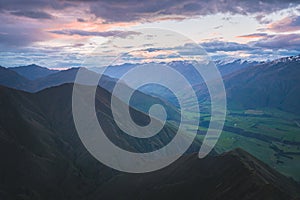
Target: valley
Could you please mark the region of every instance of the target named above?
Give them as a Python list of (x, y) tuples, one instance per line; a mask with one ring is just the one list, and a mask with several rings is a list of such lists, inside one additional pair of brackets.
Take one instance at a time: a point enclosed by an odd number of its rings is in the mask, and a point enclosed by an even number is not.
[[(132, 195), (121, 189), (119, 194), (111, 192), (115, 186), (124, 187), (128, 184), (135, 190), (150, 188), (161, 196), (167, 191), (175, 188), (176, 183), (180, 185), (183, 177), (187, 182), (180, 187), (185, 188), (194, 181), (196, 185), (207, 178), (197, 174), (197, 170), (206, 171), (210, 162), (218, 165), (226, 163), (229, 167), (239, 171), (245, 166), (253, 166), (241, 174), (245, 179), (253, 172), (266, 176), (265, 171), (276, 177), (276, 181), (269, 177), (263, 177), (272, 183), (273, 190), (284, 196), (288, 195), (278, 188), (284, 181), (289, 185), (286, 191), (290, 190), (297, 197), (296, 189), (300, 180), (299, 170), (300, 166), (300, 118), (298, 110), (298, 90), (298, 57), (288, 59), (288, 64), (285, 59), (266, 63), (259, 63), (255, 66), (245, 65), (240, 69), (231, 65), (230, 70), (225, 70), (224, 79), (227, 94), (228, 106), (225, 124), (220, 138), (208, 158), (196, 162), (192, 155), (198, 152), (210, 122), (210, 98), (202, 82), (193, 86), (199, 96), (199, 102), (191, 102), (184, 89), (178, 93), (185, 98), (184, 102), (189, 109), (186, 114), (184, 123), (188, 130), (194, 130), (198, 132), (195, 141), (186, 153), (172, 165), (152, 174), (158, 178), (153, 179), (147, 175), (138, 176), (121, 173), (104, 166), (92, 157), (79, 140), (73, 121), (71, 105), (72, 87), (78, 68), (55, 72), (50, 72), (42, 68), (42, 72), (51, 73), (44, 76), (38, 72), (36, 78), (27, 78), (8, 69), (1, 68), (0, 81), (2, 85), (0, 103), (2, 114), (0, 120), (0, 131), (1, 153), (8, 152), (11, 158), (19, 158), (20, 165), (11, 159), (1, 168), (3, 180), (0, 184), (5, 188), (0, 195), (7, 198), (24, 197), (34, 199), (42, 197), (69, 198), (76, 199), (92, 190), (89, 199), (93, 199), (97, 196), (102, 196), (106, 198), (113, 198), (121, 194), (126, 196), (130, 199), (142, 195), (154, 197), (145, 191), (141, 194)], [(130, 101), (130, 114), (134, 121), (142, 126), (150, 122), (147, 114), (151, 105), (156, 104), (164, 105), (168, 115), (166, 124), (161, 132), (150, 139), (139, 140), (123, 133), (117, 126), (113, 119), (110, 106), (111, 92), (116, 83), (117, 79), (107, 76), (103, 76), (99, 83), (96, 98), (96, 110), (98, 119), (107, 133), (107, 137), (118, 146), (131, 152), (146, 152), (156, 150), (167, 144), (172, 140), (180, 122), (180, 114), (176, 97), (169, 91), (163, 88), (146, 87), (136, 91)], [(209, 179), (217, 181), (207, 187), (207, 191), (212, 191), (215, 185), (238, 181), (238, 178), (222, 180), (210, 174)], [(200, 122), (198, 127), (190, 124), (197, 114), (192, 111), (199, 104), (200, 112)], [(30, 178), (32, 173), (39, 174), (43, 181), (48, 180), (49, 184), (40, 189), (39, 180)], [(274, 77), (273, 71), (279, 69), (286, 75), (273, 81), (267, 81), (270, 76)], [(197, 179), (190, 180), (183, 175), (188, 170), (195, 170)], [(248, 96), (255, 90), (261, 91), (259, 98)], [(18, 184), (13, 180), (14, 174), (11, 168), (19, 175)], [(174, 176), (173, 180), (167, 181), (157, 177), (170, 176)], [(71, 194), (75, 187), (82, 187), (81, 191)], [(253, 185), (261, 184), (261, 178), (255, 179)], [(257, 196), (272, 194), (263, 190)], [(58, 182), (65, 195), (55, 186)], [(85, 69), (92, 77), (98, 75)], [(189, 76), (192, 71), (186, 70), (185, 76)], [(134, 181), (140, 181), (142, 185), (135, 185)], [(225, 191), (220, 186), (225, 195), (233, 195)], [(234, 186), (236, 190), (244, 191), (244, 189)], [(228, 176), (233, 172), (224, 171)], [(159, 184), (159, 188), (154, 187), (154, 183)], [(253, 81), (248, 76), (258, 79)], [(207, 193), (209, 199), (214, 197)], [(124, 90), (129, 87), (123, 84)], [(180, 190), (180, 195), (186, 193)], [(120, 100), (118, 104), (125, 104)], [(48, 175), (43, 175), (45, 171)]]

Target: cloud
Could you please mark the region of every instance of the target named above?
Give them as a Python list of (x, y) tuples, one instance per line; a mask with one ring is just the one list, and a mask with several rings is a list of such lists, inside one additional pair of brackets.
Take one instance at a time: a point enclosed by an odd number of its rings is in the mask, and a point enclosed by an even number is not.
[(177, 50), (178, 54), (183, 57), (186, 57), (191, 56), (189, 57), (195, 56), (206, 55), (206, 51), (205, 51), (206, 49), (197, 44), (193, 43), (185, 43), (184, 45), (180, 46), (179, 46), (173, 49)]
[(139, 1), (135, 0), (123, 1), (116, 1), (103, 0), (99, 1), (91, 1), (90, 12), (103, 19), (109, 22), (117, 22), (140, 21), (145, 21), (157, 18), (157, 17), (166, 15), (169, 16), (174, 15), (187, 17), (208, 15), (212, 14), (221, 13), (242, 14), (245, 15), (255, 13), (257, 14), (262, 13), (269, 13), (293, 6), (295, 5), (296, 1), (291, 1), (269, 0), (265, 1), (257, 0), (246, 0), (242, 1), (238, 0), (228, 0), (224, 1), (214, 0), (207, 1), (189, 0), (167, 0), (163, 1), (159, 0), (147, 1)]
[[(268, 16), (268, 13), (281, 10), (289, 7), (292, 8), (300, 1), (265, 0), (267, 1), (255, 0), (212, 0), (208, 1), (196, 0), (162, 0), (145, 1), (131, 0), (125, 1), (117, 0), (113, 1), (109, 0), (14, 0), (4, 1), (0, 1), (0, 18), (1, 22), (0, 39), (0, 51), (6, 52), (13, 51), (19, 55), (24, 55), (24, 59), (37, 58), (36, 54), (27, 54), (27, 48), (39, 48), (43, 45), (47, 50), (56, 43), (75, 43), (81, 45), (80, 43), (91, 42), (88, 37), (96, 36), (107, 37), (114, 36), (125, 37), (139, 33), (131, 31), (113, 31), (114, 27), (124, 27), (150, 21), (169, 20), (181, 20), (194, 17), (214, 14), (219, 13), (225, 13), (224, 18), (230, 19), (231, 14), (240, 14), (244, 15), (257, 16), (257, 19), (265, 20), (264, 16)], [(239, 37), (255, 37), (259, 39), (256, 43), (240, 44), (235, 42), (213, 41), (201, 43), (205, 50), (216, 54), (245, 52), (250, 53), (258, 53), (262, 49), (299, 49), (299, 44), (297, 40), (297, 36), (284, 36), (287, 40), (292, 39), (292, 42), (284, 41), (283, 36), (278, 37), (260, 34), (256, 34), (243, 35)], [(279, 24), (273, 23), (271, 27), (274, 31), (285, 30), (300, 30), (298, 26), (299, 22), (298, 17), (294, 16), (284, 20)], [(53, 57), (53, 52), (44, 52), (44, 63), (51, 62), (48, 60), (59, 62), (63, 56), (74, 53), (66, 48), (64, 55), (56, 54)], [(177, 49), (180, 54), (190, 56), (190, 55), (199, 54), (199, 49), (192, 47), (191, 48)], [(83, 37), (59, 37), (59, 35), (81, 36)], [(63, 52), (60, 47), (55, 52)], [(277, 40), (283, 47), (275, 44)], [(151, 48), (151, 40), (147, 46)], [(75, 61), (70, 56), (70, 62)], [(92, 31), (88, 29), (99, 30), (101, 31)], [(53, 39), (53, 42), (48, 42), (49, 39)], [(215, 29), (221, 28), (215, 25)], [(39, 41), (43, 41), (43, 43), (35, 43)], [(168, 56), (177, 56), (171, 54)], [(77, 48), (81, 50), (84, 48)]]
[(23, 12), (34, 11), (36, 10), (41, 11), (45, 9), (63, 10), (63, 9), (68, 7), (75, 6), (75, 4), (71, 2), (66, 1), (54, 0), (25, 0), (27, 1), (21, 0), (11, 0), (7, 1), (0, 1), (0, 10), (3, 11)]
[[(253, 34), (249, 34), (251, 38), (254, 34), (254, 36), (260, 36), (260, 40), (249, 42), (247, 44), (243, 44), (235, 42), (226, 42), (217, 40), (203, 43), (199, 44), (209, 53), (218, 54), (224, 52), (230, 54), (236, 52), (241, 52), (249, 54), (255, 54), (259, 55), (259, 54), (263, 55), (270, 54), (280, 51), (281, 53), (286, 51), (295, 52), (300, 52), (300, 34), (291, 34), (269, 35), (264, 33), (262, 34), (257, 33)], [(245, 37), (249, 37), (246, 34)]]
[(255, 49), (247, 44), (242, 44), (234, 42), (228, 42), (216, 40), (213, 41), (207, 42), (205, 42), (200, 44), (206, 51), (211, 53), (213, 52), (224, 51), (228, 52), (237, 51), (249, 51)]
[(77, 18), (77, 22), (86, 22), (86, 20), (81, 18)]
[[(157, 0), (147, 1), (129, 0), (127, 1), (95, 0), (13, 0), (8, 1), (0, 1), (0, 11), (7, 11), (15, 15), (28, 17), (38, 19), (48, 19), (52, 16), (46, 10), (54, 10), (63, 12), (67, 8), (72, 7), (77, 10), (83, 6), (88, 8), (87, 12), (94, 15), (99, 18), (104, 19), (107, 23), (112, 22), (118, 22), (145, 21), (165, 19), (161, 17), (167, 17), (166, 19), (182, 20), (184, 17), (187, 18), (195, 16), (200, 16), (221, 13), (241, 14), (246, 15), (255, 13), (260, 15), (276, 11), (295, 6), (300, 1), (288, 0), (284, 1), (280, 0), (268, 0), (264, 1), (258, 0), (222, 0), (224, 1), (216, 0), (205, 1), (193, 0)], [(82, 21), (80, 17), (78, 21)]]
[(255, 19), (262, 24), (269, 24), (271, 21), (272, 20), (266, 19), (266, 15), (264, 14), (259, 14), (255, 16)]
[(28, 23), (3, 23), (2, 25), (1, 23), (0, 40), (0, 51), (4, 50), (8, 50), (11, 48), (17, 48), (27, 46), (34, 42), (39, 41), (43, 41), (48, 38), (49, 38), (49, 34), (46, 33), (39, 29), (42, 27), (36, 27), (35, 25)]
[(266, 37), (258, 41), (250, 43), (253, 45), (257, 47), (272, 49), (278, 49), (295, 50), (300, 51), (300, 34), (283, 34), (279, 35), (275, 35)]
[(208, 52), (208, 53), (213, 59), (217, 60), (224, 59), (228, 57), (237, 58), (244, 58), (252, 60), (258, 60), (275, 59), (281, 57), (300, 54), (300, 34), (289, 34), (273, 35), (269, 35), (265, 33), (252, 33), (254, 34), (244, 35), (241, 37), (256, 37), (260, 40), (250, 42), (243, 44), (235, 42), (228, 42), (216, 40), (199, 44)]
[(249, 39), (258, 38), (266, 37), (269, 35), (266, 33), (252, 33), (254, 34), (250, 34), (238, 36), (236, 37), (241, 38), (245, 38)]
[(11, 12), (10, 13), (10, 14), (18, 16), (22, 16), (35, 19), (51, 19), (54, 17), (46, 12), (42, 11), (13, 11)]
[(287, 17), (283, 19), (273, 23), (268, 26), (269, 29), (276, 32), (287, 32), (296, 31), (300, 30), (300, 16), (290, 16), (292, 17)]
[(40, 22), (40, 20), (33, 20), (26, 18), (19, 19), (18, 17), (14, 17), (10, 14), (0, 12), (1, 27), (0, 34), (0, 51), (8, 51), (12, 49), (20, 48), (32, 45), (35, 42), (48, 40), (52, 35), (42, 30), (49, 26), (49, 20), (47, 20), (47, 23)]
[(94, 36), (109, 37), (113, 36), (114, 37), (119, 37), (124, 38), (130, 35), (138, 35), (139, 33), (140, 32), (130, 31), (103, 31), (105, 32), (91, 31), (78, 30), (70, 29), (66, 29), (64, 30), (60, 30), (48, 31), (51, 33), (65, 35), (71, 35), (88, 36)]
[(223, 25), (219, 25), (219, 26), (214, 27), (214, 29), (218, 29), (223, 28)]

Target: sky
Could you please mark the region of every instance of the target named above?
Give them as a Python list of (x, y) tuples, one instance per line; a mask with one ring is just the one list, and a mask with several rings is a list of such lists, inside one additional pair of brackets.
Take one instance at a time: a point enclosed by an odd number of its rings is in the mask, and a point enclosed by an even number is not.
[[(197, 45), (201, 46), (213, 60), (239, 58), (253, 60), (272, 60), (280, 57), (296, 55), (300, 54), (300, 1), (278, 0), (204, 0), (156, 0), (146, 1), (130, 0), (126, 1), (116, 0), (20, 0), (0, 0), (0, 19), (1, 23), (0, 36), (0, 65), (6, 67), (12, 67), (30, 64), (34, 63), (45, 67), (62, 69), (72, 67), (82, 66), (86, 58), (92, 56), (96, 49), (101, 55), (101, 65), (105, 65), (121, 53), (125, 53), (131, 59), (122, 59), (122, 62), (174, 61), (189, 51), (189, 57), (202, 50)], [(180, 39), (161, 37), (153, 40), (146, 31), (152, 29), (162, 30), (166, 33), (176, 33)], [(138, 52), (132, 50), (135, 43), (143, 39), (143, 43), (136, 44), (145, 48)], [(176, 44), (166, 44), (167, 40)], [(141, 39), (143, 35), (148, 38)]]

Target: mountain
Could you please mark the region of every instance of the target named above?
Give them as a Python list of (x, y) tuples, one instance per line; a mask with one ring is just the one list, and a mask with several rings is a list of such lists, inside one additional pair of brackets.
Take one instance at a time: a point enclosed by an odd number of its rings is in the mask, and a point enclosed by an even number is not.
[(40, 78), (45, 77), (51, 74), (53, 74), (60, 71), (56, 70), (51, 70), (47, 68), (43, 67), (33, 64), (31, 64), (31, 65), (8, 68), (11, 70), (16, 72), (20, 75), (30, 80), (34, 80)]
[[(34, 92), (39, 91), (46, 88), (59, 85), (66, 83), (73, 83), (75, 79), (77, 72), (79, 68), (73, 68), (65, 70), (60, 71), (56, 70), (52, 70), (33, 64), (31, 65), (23, 66), (11, 68), (6, 68), (6, 74), (0, 77), (0, 83), (1, 85), (30, 92)], [(193, 85), (202, 83), (203, 81), (199, 76), (195, 70), (190, 62), (184, 61), (176, 61), (168, 63), (164, 63), (178, 71), (188, 78), (189, 82)], [(226, 63), (220, 61), (216, 62), (217, 66), (220, 70), (221, 74), (227, 75), (247, 67), (257, 64), (259, 62), (252, 62), (246, 61), (236, 60), (230, 63), (226, 62)], [(138, 66), (138, 64), (127, 64), (113, 66), (109, 66), (103, 75), (118, 79), (129, 70), (134, 68)], [(167, 93), (168, 91), (164, 89), (151, 86), (148, 86), (140, 90), (146, 93), (151, 95), (155, 95)], [(97, 68), (88, 69), (97, 73), (101, 71)], [(14, 73), (8, 73), (8, 71), (12, 71), (18, 73), (19, 77)], [(2, 68), (1, 73), (4, 73), (4, 68)], [(171, 98), (169, 94), (166, 98)]]
[(107, 67), (105, 72), (103, 72), (103, 69), (95, 67), (89, 68), (89, 70), (94, 71), (94, 72), (104, 74), (111, 77), (119, 79), (121, 76), (131, 69), (135, 68), (134, 67), (138, 66), (138, 64), (124, 63), (126, 64), (116, 65), (112, 65)]
[[(40, 78), (35, 80), (33, 83), (35, 86), (33, 90), (30, 90), (34, 92), (36, 91), (39, 91), (43, 89), (55, 86), (61, 85), (67, 83), (74, 83), (76, 77), (77, 71), (78, 73), (79, 68), (71, 68), (69, 69), (60, 71), (49, 75), (45, 77)], [(29, 89), (28, 91), (30, 91)]]
[[(67, 83), (74, 83), (76, 76), (77, 73), (80, 68), (73, 68), (65, 70), (55, 72), (43, 77), (32, 80), (27, 79), (9, 68), (0, 67), (0, 85), (5, 86), (12, 88), (29, 92), (35, 92), (43, 90), (43, 89), (64, 84)], [(101, 80), (102, 87), (106, 88), (107, 89), (112, 89), (109, 82), (114, 81), (112, 82), (116, 82), (117, 81), (107, 76), (103, 76)], [(93, 77), (98, 76), (97, 74), (84, 68), (81, 69), (83, 70), (87, 70), (89, 76)]]
[[(57, 86), (68, 83), (74, 83), (77, 73), (79, 69), (84, 70), (86, 75), (90, 79), (98, 78), (99, 75), (94, 72), (89, 70), (85, 68), (74, 68), (63, 70), (35, 80), (29, 80), (21, 76), (15, 72), (10, 70), (9, 68), (0, 67), (0, 85), (1, 85), (29, 92), (37, 92), (49, 87)], [(149, 106), (155, 102), (161, 104), (167, 103), (158, 98), (153, 97), (149, 98), (150, 96), (142, 93), (138, 91), (136, 91), (134, 96), (138, 98), (132, 98), (130, 104), (135, 108), (144, 112), (148, 112)], [(117, 79), (112, 78), (105, 75), (102, 75), (99, 81), (99, 85), (106, 90), (112, 92), (113, 88), (117, 81)], [(176, 110), (173, 105), (168, 105), (169, 108), (174, 107), (171, 109), (169, 109), (171, 118), (175, 119), (178, 114)], [(124, 89), (127, 89), (126, 85)], [(140, 99), (144, 99), (141, 102)]]
[[(180, 72), (186, 76), (189, 77), (189, 81), (193, 84), (195, 84), (199, 82), (199, 78), (197, 75), (197, 73), (194, 68), (190, 61), (172, 61), (174, 62), (164, 63), (153, 63), (156, 64), (166, 65)], [(144, 65), (142, 64), (138, 64), (124, 63), (126, 64), (118, 65), (112, 65), (107, 67), (106, 71), (102, 72), (99, 68), (91, 68), (89, 69), (98, 73), (102, 73), (108, 76), (119, 79), (120, 77), (130, 70), (139, 66)], [(151, 63), (146, 63), (147, 65), (151, 65)]]
[[(72, 116), (71, 102), (72, 100), (72, 84), (67, 84), (60, 86), (44, 90), (33, 94), (2, 87), (0, 87), (0, 108), (1, 112), (0, 121), (0, 158), (2, 159), (0, 169), (0, 199), (81, 199), (113, 175), (117, 172), (102, 165), (91, 156), (84, 147), (79, 138), (76, 131)], [(146, 141), (137, 141), (131, 137), (129, 143), (127, 138), (122, 138), (123, 133), (117, 127), (111, 116), (110, 109), (108, 106), (110, 95), (106, 90), (99, 88), (97, 92), (96, 105), (98, 117), (103, 124), (103, 129), (110, 135), (110, 139), (123, 147), (132, 151), (140, 151), (159, 147), (172, 139), (174, 134), (174, 128), (169, 125), (165, 126), (159, 135), (150, 142)], [(132, 115), (139, 120), (147, 120), (146, 116), (141, 112), (131, 109)]]
[[(66, 83), (74, 83), (76, 75), (79, 69), (80, 68), (73, 68), (65, 70), (60, 71), (54, 70), (50, 70), (34, 65), (25, 66), (13, 68), (7, 68), (1, 67), (0, 76), (0, 84), (4, 86), (10, 87), (12, 88), (29, 92), (34, 92), (42, 90), (49, 87), (56, 86)], [(27, 79), (28, 76), (31, 76), (30, 79)]]
[(297, 114), (300, 114), (300, 72), (300, 56), (293, 56), (291, 57), (283, 58), (275, 60), (274, 61), (261, 64), (239, 71), (224, 78), (229, 105), (234, 108), (252, 109), (263, 108), (276, 108), (285, 111)]
[[(187, 79), (192, 86), (202, 85), (204, 82), (203, 78), (201, 77), (191, 61), (174, 61), (167, 63), (155, 63), (157, 64), (166, 65), (172, 68), (177, 71)], [(219, 70), (222, 76), (225, 77), (229, 75), (237, 72), (244, 69), (251, 68), (251, 67), (262, 63), (262, 62), (242, 60), (240, 58), (235, 60), (221, 60), (215, 61), (215, 65)], [(158, 97), (165, 100), (170, 102), (176, 106), (179, 106), (177, 98), (166, 88), (153, 84), (149, 84), (138, 89), (141, 90), (140, 91), (149, 95)], [(130, 70), (143, 64), (134, 64), (127, 63), (120, 65), (113, 65), (108, 67), (104, 72), (98, 68), (91, 68), (89, 69), (98, 73), (102, 73), (106, 75), (117, 79), (121, 78), (124, 74)], [(197, 91), (197, 87), (193, 88)], [(146, 63), (151, 64), (152, 63)]]
[[(223, 77), (223, 81), (225, 86), (228, 108), (232, 110), (245, 110), (252, 109), (257, 110), (265, 108), (274, 109), (278, 109), (289, 113), (300, 114), (300, 69), (300, 56), (293, 56), (289, 57), (283, 58), (268, 62), (263, 63), (242, 69)], [(209, 101), (209, 96), (208, 91), (204, 83), (194, 85), (194, 88), (199, 96), (201, 102)], [(187, 95), (186, 98), (190, 98)]]
[(218, 156), (200, 159), (194, 154), (188, 155), (183, 157), (168, 167), (159, 171), (147, 174), (134, 175), (128, 174), (122, 174), (115, 177), (97, 191), (97, 196), (101, 199), (118, 199), (122, 196), (122, 199), (188, 199), (203, 199), (207, 200), (214, 199), (228, 199), (232, 200), (251, 199), (263, 200), (268, 199), (272, 200), (295, 199), (299, 199), (299, 185), (291, 180), (285, 177), (255, 158), (248, 153), (241, 149), (237, 149)]
[[(220, 71), (221, 75), (224, 76), (255, 65), (261, 64), (264, 62), (255, 61), (251, 61), (239, 59), (234, 59), (230, 60), (218, 60), (214, 61), (214, 62), (216, 66)], [(166, 63), (162, 63), (160, 64), (165, 64), (183, 73), (188, 77), (191, 77), (191, 81), (195, 84), (199, 83), (199, 78), (195, 76), (195, 71), (194, 71), (190, 61), (171, 61), (173, 62)], [(116, 65), (112, 65), (108, 67), (104, 73), (105, 75), (116, 78), (119, 78), (124, 74), (130, 70), (140, 65), (141, 64), (137, 64), (125, 63), (126, 64)], [(98, 68), (90, 68), (91, 72), (92, 71), (99, 73), (103, 71)]]
[[(290, 179), (286, 178), (242, 150), (238, 150), (218, 156), (211, 155), (201, 160), (194, 154), (187, 154), (168, 167), (155, 172), (143, 174), (131, 174), (118, 172), (103, 165), (93, 158), (83, 146), (76, 132), (72, 116), (71, 104), (72, 84), (66, 84), (34, 93), (29, 93), (4, 87), (0, 87), (0, 149), (1, 160), (0, 171), (0, 199), (70, 199), (74, 200), (79, 199), (130, 199), (134, 198), (151, 199), (155, 198), (174, 199), (184, 197), (195, 199), (203, 198), (208, 199), (267, 199), (296, 199), (299, 195), (299, 185)], [(103, 125), (112, 141), (118, 141), (124, 145), (122, 147), (134, 150), (156, 147), (168, 141), (174, 133), (172, 126), (163, 127), (164, 138), (157, 138), (149, 143), (138, 142), (132, 139), (128, 144), (111, 117), (109, 105), (110, 92), (98, 87), (96, 98), (96, 109), (100, 122), (104, 120)], [(133, 110), (133, 117), (142, 121), (147, 119), (143, 113)], [(197, 151), (199, 146), (190, 152)]]
[[(283, 58), (274, 61), (262, 63), (238, 60), (227, 62), (215, 62), (223, 75), (229, 104), (230, 108), (244, 109), (252, 109), (268, 107), (269, 108), (275, 108), (298, 114), (300, 113), (299, 96), (300, 92), (299, 71), (299, 56)], [(68, 70), (60, 71), (38, 79), (30, 81), (9, 70), (1, 67), (0, 84), (6, 86), (31, 92), (35, 92), (49, 87), (56, 86), (66, 83), (70, 83), (74, 82), (78, 68), (73, 68)], [(184, 76), (189, 77), (189, 80), (196, 90), (201, 98), (208, 98), (207, 90), (203, 85), (202, 81), (192, 68), (190, 63), (182, 61), (167, 63), (171, 67), (181, 72)], [(160, 98), (176, 104), (176, 99), (169, 91), (164, 88), (158, 88), (157, 86), (149, 85), (139, 89), (143, 92), (149, 95), (156, 96)], [(126, 64), (118, 66), (110, 66), (105, 74), (106, 75), (118, 78), (127, 71), (137, 66), (133, 64)], [(111, 91), (112, 88), (103, 87)]]
[(223, 77), (230, 74), (234, 73), (240, 70), (242, 70), (246, 68), (260, 64), (264, 63), (263, 62), (253, 61), (244, 60), (240, 59), (235, 59), (237, 60), (232, 60), (228, 61), (224, 60), (219, 60), (215, 61), (215, 63), (217, 67), (220, 71), (220, 72)]
[(30, 81), (17, 73), (13, 71), (6, 68), (0, 66), (0, 85), (1, 85), (5, 86), (22, 90), (23, 89), (27, 87), (30, 83)]
[[(92, 158), (82, 145), (75, 131), (70, 106), (71, 86), (62, 86), (62, 87), (44, 91), (38, 94), (31, 94), (2, 87), (0, 89), (0, 108), (1, 112), (0, 121), (0, 152), (1, 156), (0, 177), (0, 199), (83, 199), (84, 194), (88, 193), (114, 172), (105, 168)], [(103, 176), (97, 175), (99, 171), (103, 171)]]
[[(64, 83), (73, 83), (75, 79), (78, 68), (74, 68), (67, 70), (60, 71), (50, 70), (34, 65), (29, 65), (21, 67), (13, 68), (8, 68), (0, 67), (0, 85), (9, 87), (20, 90), (31, 92), (35, 92), (50, 87), (60, 85)], [(38, 76), (34, 76), (35, 72), (37, 72), (36, 74), (44, 73), (44, 74), (41, 78), (37, 78)], [(31, 76), (33, 74), (32, 79), (28, 79), (25, 77)], [(44, 72), (49, 73), (46, 76)]]

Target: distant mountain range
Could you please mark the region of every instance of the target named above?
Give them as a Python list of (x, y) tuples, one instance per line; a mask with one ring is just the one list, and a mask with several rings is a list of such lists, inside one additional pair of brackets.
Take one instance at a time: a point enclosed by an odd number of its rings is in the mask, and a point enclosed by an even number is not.
[[(174, 61), (167, 63), (159, 63), (159, 64), (168, 66), (174, 69), (182, 74), (188, 80), (191, 85), (198, 85), (204, 82), (202, 78), (194, 67), (192, 61)], [(224, 77), (244, 69), (263, 63), (264, 62), (251, 61), (236, 59), (237, 60), (223, 61), (215, 61), (215, 65), (219, 70), (221, 75)], [(130, 70), (140, 66), (140, 64), (134, 64), (127, 63), (120, 65), (112, 65), (107, 67), (105, 71), (101, 69), (97, 68), (88, 68), (97, 73), (102, 73), (113, 78), (120, 79), (124, 74)], [(149, 85), (143, 87), (139, 89), (141, 91), (150, 95), (169, 100), (171, 103), (176, 104), (177, 100), (175, 100), (174, 95), (170, 94), (168, 90), (164, 88), (156, 86), (158, 85), (149, 84)], [(150, 64), (152, 63), (147, 63)]]
[[(220, 61), (216, 61), (216, 64), (224, 78), (225, 88), (227, 93), (228, 101), (230, 108), (241, 108), (246, 109), (271, 107), (298, 114), (300, 114), (300, 91), (300, 69), (299, 67), (300, 63), (299, 56), (294, 56), (283, 58), (268, 62), (262, 62), (235, 60), (228, 62)], [(30, 65), (13, 68), (6, 68), (0, 67), (0, 85), (30, 92), (35, 92), (47, 88), (60, 85), (66, 83), (73, 83), (79, 68), (73, 68), (66, 70), (59, 71), (53, 70), (49, 70), (36, 65)], [(198, 92), (202, 99), (208, 98), (207, 90), (205, 89), (203, 81), (196, 75), (192, 66), (189, 62), (181, 61), (168, 63), (166, 64), (181, 72), (184, 76), (188, 77), (190, 82)], [(108, 76), (102, 77), (109, 82), (118, 80), (112, 78), (119, 78), (127, 71), (137, 66), (134, 64), (124, 64), (117, 66), (110, 66), (104, 74)], [(174, 103), (168, 91), (162, 88), (148, 86), (141, 89), (142, 92), (168, 100)], [(110, 91), (114, 88), (109, 88), (109, 84), (104, 84), (103, 87)], [(91, 70), (90, 75), (94, 74)]]
[[(1, 72), (0, 77), (0, 85), (7, 86), (13, 88), (30, 92), (34, 92), (39, 91), (46, 88), (59, 85), (66, 83), (73, 83), (75, 79), (77, 72), (79, 68), (72, 68), (65, 70), (53, 70), (33, 64), (29, 65), (9, 68), (0, 67)], [(226, 62), (216, 61), (216, 65), (220, 71), (223, 76), (230, 74), (254, 65), (260, 63), (258, 62), (243, 61), (239, 59), (230, 62)], [(189, 78), (190, 84), (199, 84), (201, 81), (195, 72), (190, 62), (184, 61), (177, 61), (175, 62), (165, 63), (168, 65), (182, 73)], [(103, 75), (118, 79), (124, 74), (131, 69), (135, 68), (138, 64), (122, 64), (124, 65), (109, 66)], [(99, 68), (90, 68), (89, 70), (97, 73), (99, 72)]]
[(249, 61), (240, 59), (235, 59), (237, 60), (232, 60), (228, 61), (220, 60), (215, 61), (215, 63), (223, 77), (225, 76), (246, 68), (260, 64), (263, 64), (264, 62), (253, 61)]
[[(12, 88), (29, 92), (35, 92), (51, 87), (61, 85), (67, 83), (74, 83), (79, 68), (72, 68), (65, 70), (57, 71), (59, 70), (49, 70), (36, 65), (27, 66), (12, 68), (8, 68), (0, 67), (0, 85), (6, 86)], [(113, 81), (113, 79), (105, 76), (103, 76), (102, 81), (104, 88), (106, 81)], [(93, 72), (86, 69), (89, 73), (90, 76), (97, 76), (97, 74)], [(38, 79), (34, 72), (39, 72)], [(25, 78), (29, 76), (29, 79)], [(14, 71), (19, 71), (17, 72)]]
[[(103, 165), (92, 157), (83, 146), (76, 132), (72, 116), (71, 105), (72, 83), (43, 90), (37, 93), (28, 93), (0, 86), (0, 152), (2, 160), (0, 167), (0, 199), (75, 199), (153, 199), (157, 198), (170, 199), (186, 198), (191, 199), (261, 199), (296, 199), (300, 197), (299, 185), (294, 181), (283, 176), (252, 156), (240, 149), (220, 155), (214, 153), (202, 160), (198, 159), (196, 154), (187, 154), (168, 167), (153, 173), (141, 174), (128, 174), (115, 171)], [(159, 146), (163, 143), (167, 142), (174, 132), (171, 126), (164, 127), (166, 138), (161, 137), (144, 144), (133, 140), (127, 145), (110, 116), (109, 102), (110, 93), (99, 87), (96, 97), (96, 110), (108, 134), (111, 140), (116, 142), (121, 140), (124, 148), (129, 148), (133, 151), (137, 148), (148, 148)], [(133, 116), (140, 120), (146, 119), (141, 112), (135, 111)], [(199, 145), (194, 145), (191, 150), (197, 151)]]
[(53, 70), (43, 67), (33, 64), (31, 64), (31, 65), (15, 67), (9, 68), (11, 70), (16, 72), (20, 75), (30, 80), (34, 80), (40, 78), (45, 77), (51, 74), (53, 74), (57, 72), (59, 72), (59, 70)]
[(30, 85), (31, 81), (30, 81), (24, 77), (13, 71), (6, 68), (0, 66), (0, 85), (6, 86), (12, 88), (18, 89), (22, 89), (27, 87)]
[[(228, 107), (230, 109), (246, 110), (249, 109), (260, 109), (267, 108), (276, 109), (300, 115), (300, 78), (300, 56), (292, 56), (290, 57), (283, 58), (268, 62), (264, 62), (253, 65), (248, 65), (240, 67), (233, 67), (234, 69), (229, 73), (225, 69), (227, 67), (231, 68), (232, 64), (226, 64), (221, 67), (224, 68), (223, 73), (226, 71), (225, 75), (223, 75), (223, 80), (225, 87), (227, 97)], [(195, 90), (200, 97), (201, 102), (209, 101), (209, 95), (205, 83), (201, 82), (194, 85), (193, 86)], [(195, 101), (193, 105), (197, 105)], [(189, 98), (189, 95), (184, 98)], [(241, 64), (245, 63), (245, 61)]]
[[(238, 59), (234, 60), (226, 61), (222, 60), (218, 60), (214, 62), (216, 66), (219, 70), (222, 76), (226, 76), (227, 75), (235, 72), (258, 64), (262, 64), (263, 62), (254, 61), (250, 61)], [(192, 66), (190, 61), (172, 61), (174, 62), (166, 63), (162, 63), (160, 64), (165, 64), (185, 74), (193, 84), (195, 84), (199, 83), (199, 79), (196, 75), (195, 77), (195, 72)], [(126, 64), (118, 65), (114, 65), (108, 66), (108, 67), (105, 72), (103, 72), (97, 68), (90, 68), (90, 70), (94, 71), (97, 73), (101, 72), (108, 76), (115, 78), (119, 78), (125, 73), (139, 65), (140, 64), (136, 64), (124, 63)]]

